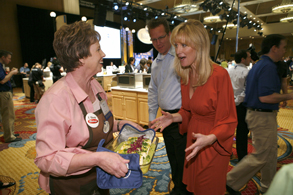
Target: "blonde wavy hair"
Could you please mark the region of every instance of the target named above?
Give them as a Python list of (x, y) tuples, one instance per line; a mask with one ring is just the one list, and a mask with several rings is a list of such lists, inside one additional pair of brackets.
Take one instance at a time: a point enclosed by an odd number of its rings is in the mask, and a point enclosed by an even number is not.
[(175, 58), (174, 63), (175, 69), (177, 73), (182, 79), (182, 84), (187, 85), (188, 83), (191, 69), (196, 71), (192, 73), (197, 74), (197, 81), (191, 85), (194, 87), (200, 86), (205, 84), (212, 73), (213, 69), (213, 62), (210, 58), (210, 41), (208, 33), (201, 22), (193, 19), (189, 19), (188, 21), (180, 24), (173, 29), (171, 36), (171, 42), (174, 47), (176, 42), (182, 43), (195, 49), (196, 61), (190, 67), (186, 68), (187, 67), (182, 67), (178, 58), (178, 57)]

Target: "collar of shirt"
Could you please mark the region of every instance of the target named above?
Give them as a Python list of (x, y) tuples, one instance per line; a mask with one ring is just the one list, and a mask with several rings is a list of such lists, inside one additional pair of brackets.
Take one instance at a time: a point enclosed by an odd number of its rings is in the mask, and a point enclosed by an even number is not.
[(247, 69), (247, 66), (242, 63), (237, 63), (235, 66), (235, 70), (237, 67), (238, 66), (243, 67)]
[[(84, 90), (80, 88), (80, 87), (74, 79), (73, 75), (69, 72), (68, 74), (67, 72), (66, 79), (65, 77), (67, 83), (70, 88), (71, 91), (78, 103), (79, 103), (85, 100), (88, 96), (84, 91)], [(104, 92), (101, 86), (95, 84), (94, 82), (95, 82), (94, 78), (91, 78), (91, 85), (93, 86), (92, 88), (95, 95), (98, 93), (102, 93)], [(101, 96), (104, 100), (105, 97), (102, 97), (105, 95), (101, 95)]]
[(171, 47), (166, 55), (165, 55), (161, 55), (163, 54), (159, 53), (156, 59), (157, 60), (159, 61), (164, 59), (167, 54), (168, 56), (169, 55), (175, 56), (176, 54), (175, 53), (175, 49), (172, 45)]
[(270, 57), (266, 55), (262, 55), (260, 60), (266, 59), (270, 61), (277, 66), (277, 65)]

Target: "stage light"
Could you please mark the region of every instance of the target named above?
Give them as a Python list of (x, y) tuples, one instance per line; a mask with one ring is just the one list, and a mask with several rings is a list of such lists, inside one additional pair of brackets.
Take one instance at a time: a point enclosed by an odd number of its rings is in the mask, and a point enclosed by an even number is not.
[(50, 13), (51, 18), (52, 17), (56, 17), (56, 13), (53, 11), (51, 12)]
[(136, 19), (134, 17), (133, 22), (136, 22)]
[(125, 21), (129, 20), (128, 19), (125, 15), (124, 20)]
[(120, 7), (116, 4), (115, 6), (114, 4), (114, 10), (118, 10), (119, 8)]

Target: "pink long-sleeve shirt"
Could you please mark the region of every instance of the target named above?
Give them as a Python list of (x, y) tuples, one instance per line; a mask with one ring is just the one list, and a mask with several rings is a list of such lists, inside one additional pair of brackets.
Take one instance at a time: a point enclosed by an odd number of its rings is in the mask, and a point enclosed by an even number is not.
[[(88, 96), (79, 86), (74, 79), (72, 73), (67, 73), (67, 75), (59, 80), (46, 91), (38, 105), (35, 112), (37, 128), (36, 150), (37, 154), (36, 158), (34, 162), (41, 170), (39, 177), (39, 186), (50, 194), (49, 179), (49, 175), (58, 176), (66, 176), (83, 174), (91, 169), (87, 169), (70, 174), (67, 173), (71, 160), (75, 154), (79, 154), (92, 153), (82, 148), (87, 142), (89, 138), (89, 132), (82, 112), (78, 104), (82, 101), (88, 113), (93, 113), (94, 111), (93, 105)], [(94, 95), (101, 91), (100, 96), (104, 99), (108, 98), (100, 84), (93, 78), (91, 81), (92, 88)]]

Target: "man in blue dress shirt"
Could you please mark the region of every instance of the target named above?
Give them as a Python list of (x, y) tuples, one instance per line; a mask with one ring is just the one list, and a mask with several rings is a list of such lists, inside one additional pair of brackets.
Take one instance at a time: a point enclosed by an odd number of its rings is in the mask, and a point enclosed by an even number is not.
[[(170, 41), (171, 32), (167, 20), (163, 18), (159, 18), (157, 19), (153, 19), (147, 24), (152, 43), (154, 47), (159, 53), (155, 60), (153, 62), (151, 68), (151, 79), (148, 90), (149, 121), (149, 127), (151, 126), (150, 122), (156, 118), (157, 112), (159, 107), (163, 110), (170, 113), (177, 113), (181, 106), (181, 93), (180, 78), (176, 73), (173, 64), (175, 56), (175, 50)], [(180, 135), (179, 130), (178, 123), (172, 123), (171, 125), (164, 129), (163, 134), (165, 145), (171, 168), (172, 178), (174, 185), (174, 187), (170, 194), (173, 195), (182, 195), (190, 193), (186, 189), (186, 185), (182, 181), (185, 154), (186, 142), (186, 135)]]
[(293, 93), (285, 94), (280, 94), (281, 86), (281, 82), (277, 70), (277, 65), (274, 63), (281, 60), (286, 51), (287, 42), (284, 36), (277, 34), (273, 34), (267, 36), (263, 41), (261, 47), (261, 52), (263, 55), (259, 61), (255, 64), (249, 72), (247, 78), (246, 94), (244, 103), (247, 107), (246, 121), (249, 129), (252, 135), (252, 143), (254, 147), (254, 151), (243, 158), (227, 175), (227, 189), (230, 194), (242, 194), (237, 190), (241, 189), (259, 170), (261, 173), (261, 194), (265, 193), (269, 187), (276, 172), (277, 164), (277, 113), (279, 109), (279, 103), (288, 100), (293, 99)]
[(2, 50), (0, 50), (0, 107), (1, 111), (2, 121), (4, 132), (4, 140), (6, 143), (9, 142), (13, 142), (22, 140), (22, 138), (17, 138), (15, 137), (19, 134), (14, 134), (14, 123), (15, 117), (13, 101), (13, 96), (11, 92), (11, 84), (10, 80), (12, 76), (18, 73), (18, 71), (16, 68), (12, 68), (10, 72), (7, 75), (3, 68), (3, 64), (8, 65), (11, 61), (11, 59), (12, 53), (8, 51)]

